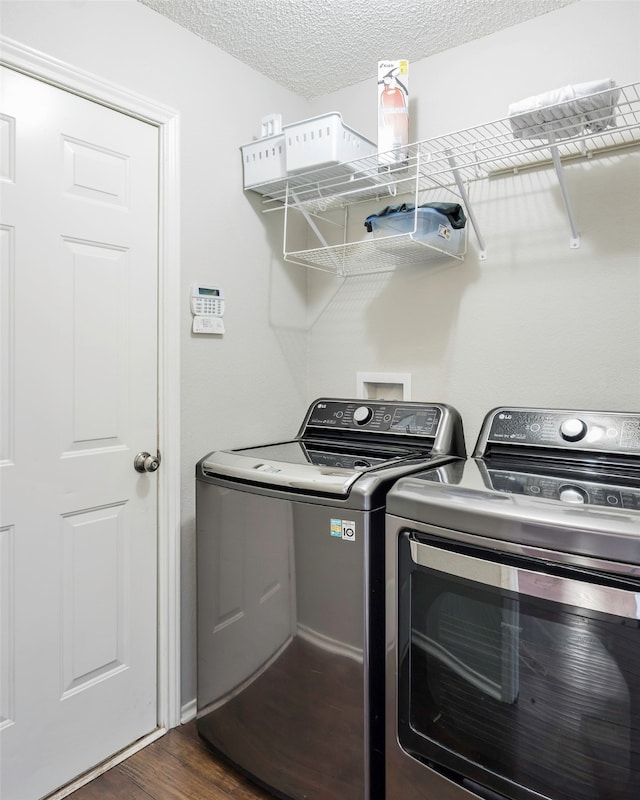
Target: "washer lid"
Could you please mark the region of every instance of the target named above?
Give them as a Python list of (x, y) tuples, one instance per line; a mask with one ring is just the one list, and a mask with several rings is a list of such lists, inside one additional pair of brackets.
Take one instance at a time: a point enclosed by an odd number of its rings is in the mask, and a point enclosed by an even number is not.
[(419, 455), (415, 448), (390, 446), (382, 447), (349, 446), (342, 443), (338, 447), (324, 440), (297, 440), (229, 451), (216, 451), (205, 458), (202, 463), (203, 474), (211, 476), (222, 476), (249, 482), (323, 494), (347, 495), (355, 481), (363, 474), (399, 464)]

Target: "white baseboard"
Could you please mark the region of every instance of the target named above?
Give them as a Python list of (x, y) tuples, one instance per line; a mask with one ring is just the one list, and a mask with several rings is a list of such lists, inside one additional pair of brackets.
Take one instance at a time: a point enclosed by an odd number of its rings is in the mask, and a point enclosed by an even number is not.
[(181, 710), (180, 723), (184, 724), (190, 721), (196, 717), (197, 709), (197, 702), (195, 697), (193, 699), (182, 705)]

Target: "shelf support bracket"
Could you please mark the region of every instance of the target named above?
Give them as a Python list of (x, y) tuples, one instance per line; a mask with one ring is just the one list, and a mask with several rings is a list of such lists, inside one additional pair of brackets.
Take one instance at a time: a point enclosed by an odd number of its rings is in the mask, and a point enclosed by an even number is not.
[(287, 195), (285, 205), (285, 228), (284, 237), (285, 245), (284, 256), (286, 261), (287, 256), (286, 247), (286, 234), (288, 210), (290, 206), (289, 199), (289, 195), (292, 199), (296, 209), (302, 214), (305, 220), (320, 242), (322, 247), (326, 249), (328, 256), (334, 265), (337, 276), (344, 276), (344, 271), (343, 267), (333, 254), (330, 247), (312, 217), (308, 212), (304, 205), (300, 203), (295, 193), (287, 187)]
[(555, 137), (552, 133), (549, 137), (549, 142), (552, 159), (561, 190), (563, 200), (568, 218), (571, 231), (570, 248), (575, 249), (580, 247), (580, 236), (578, 232), (570, 198), (564, 178), (563, 170), (557, 146), (555, 144)]
[(478, 226), (474, 211), (471, 206), (466, 188), (463, 182), (454, 157), (448, 154), (448, 162), (451, 168), (454, 179), (468, 215), (474, 230), (475, 235), (479, 246), (479, 260), (484, 261), (487, 257), (486, 249), (483, 238)]

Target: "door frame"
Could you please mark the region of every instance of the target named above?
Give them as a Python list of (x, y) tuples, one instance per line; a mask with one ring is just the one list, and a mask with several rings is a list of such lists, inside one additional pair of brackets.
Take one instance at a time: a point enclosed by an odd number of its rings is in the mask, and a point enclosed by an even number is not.
[(181, 715), (180, 656), (180, 411), (180, 342), (179, 307), (175, 300), (180, 294), (179, 159), (179, 115), (177, 111), (6, 37), (0, 35), (0, 64), (155, 126), (158, 130), (159, 146), (158, 293), (158, 443), (163, 463), (158, 473), (158, 553), (157, 730), (153, 736), (179, 724)]

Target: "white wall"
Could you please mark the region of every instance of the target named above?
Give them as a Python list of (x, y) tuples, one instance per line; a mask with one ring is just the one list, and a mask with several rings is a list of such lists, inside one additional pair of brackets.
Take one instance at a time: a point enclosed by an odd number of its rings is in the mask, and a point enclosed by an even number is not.
[[(281, 216), (259, 214), (259, 199), (243, 195), (239, 145), (254, 138), (262, 115), (279, 110), (287, 122), (331, 110), (341, 110), (347, 123), (375, 140), (375, 64), (371, 80), (308, 104), (217, 49), (132, 0), (113, 2), (17, 2), (2, 0), (2, 34), (178, 110), (181, 122), (182, 290), (182, 419), (183, 703), (195, 696), (194, 464), (208, 450), (288, 436), (294, 431), (308, 402), (318, 395), (353, 395), (357, 370), (413, 373), (413, 398), (450, 402), (462, 412), (470, 446), (486, 410), (499, 403), (630, 409), (640, 408), (640, 153), (569, 168), (566, 174), (583, 240), (580, 250), (569, 250), (569, 232), (554, 174), (543, 171), (474, 186), (472, 196), (488, 247), (488, 261), (479, 262), (474, 242), (464, 263), (440, 268), (407, 268), (394, 274), (339, 280), (281, 262)], [(640, 80), (637, 44), (640, 27), (640, 3), (584, 0), (559, 11), (411, 65), (412, 139), (420, 139), (505, 116), (509, 102), (568, 83), (609, 76), (621, 83)], [(201, 280), (219, 283), (227, 293), (226, 335), (222, 340), (192, 337), (187, 303), (189, 284)]]
[[(183, 657), (182, 694), (184, 703), (195, 697), (195, 623), (194, 472), (195, 462), (210, 449), (248, 444), (294, 434), (306, 407), (306, 271), (281, 262), (281, 215), (260, 213), (258, 199), (243, 196), (240, 146), (259, 134), (261, 116), (279, 110), (287, 122), (309, 116), (308, 104), (211, 45), (136, 2), (3, 2), (1, 7), (3, 35), (177, 110), (180, 116), (181, 222), (181, 296), (176, 298), (182, 309), (182, 623)], [(222, 338), (191, 335), (188, 293), (191, 282), (206, 281), (221, 285), (227, 294), (226, 335)]]
[[(470, 252), (465, 261), (435, 268), (403, 268), (390, 275), (348, 278), (312, 328), (309, 355), (309, 394), (350, 395), (355, 391), (356, 371), (411, 372), (413, 398), (452, 403), (463, 415), (468, 448), (474, 445), (484, 413), (499, 404), (605, 409), (640, 410), (640, 150), (567, 168), (566, 177), (582, 239), (580, 249), (569, 249), (570, 231), (554, 171), (546, 170), (471, 185), (471, 197), (488, 251), (487, 261), (479, 262), (477, 243), (470, 237)], [(413, 138), (418, 140), (506, 117), (511, 102), (571, 83), (610, 77), (622, 84), (640, 80), (640, 2), (584, 1), (410, 65), (409, 76)], [(376, 140), (375, 83), (373, 79), (327, 96), (313, 105), (315, 113), (340, 109), (349, 125)], [(313, 272), (310, 300), (319, 310), (339, 280)], [(402, 53), (383, 53), (380, 57), (402, 57)]]

